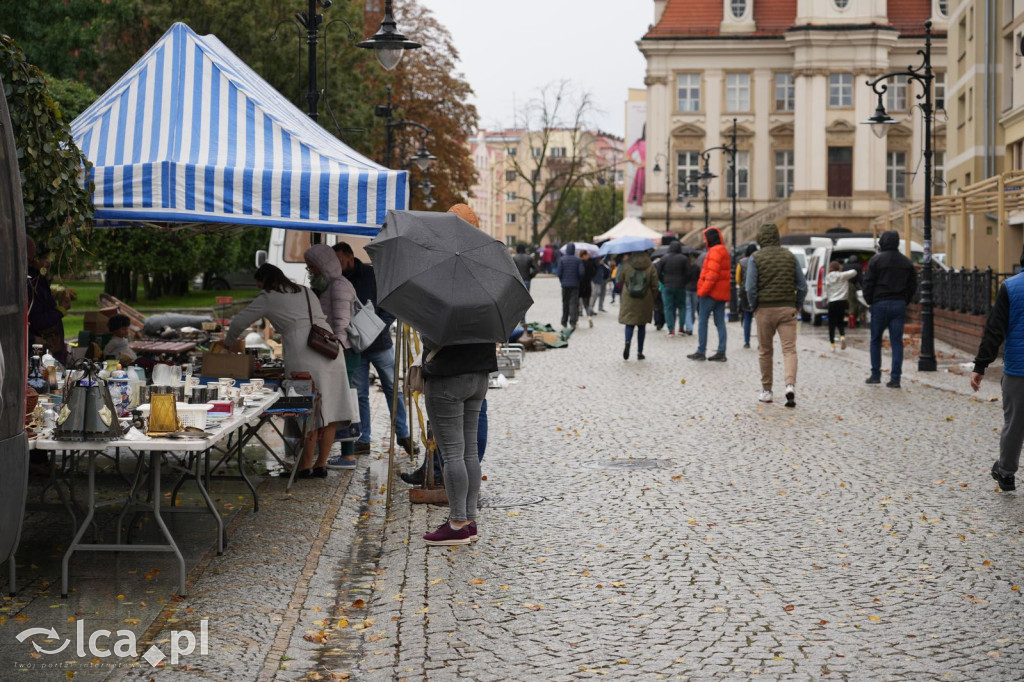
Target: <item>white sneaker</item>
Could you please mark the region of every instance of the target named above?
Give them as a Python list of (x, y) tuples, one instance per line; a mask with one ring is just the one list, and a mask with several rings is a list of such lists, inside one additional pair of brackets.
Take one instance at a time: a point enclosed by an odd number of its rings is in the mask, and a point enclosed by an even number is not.
[(766, 403), (773, 403), (773, 395), (772, 391), (768, 390), (762, 390), (762, 391), (759, 397), (759, 402)]
[(787, 384), (785, 393), (786, 399), (786, 407), (795, 407), (795, 387), (791, 384)]
[(845, 336), (841, 336), (840, 339), (840, 349), (845, 351), (846, 347), (846, 343)]

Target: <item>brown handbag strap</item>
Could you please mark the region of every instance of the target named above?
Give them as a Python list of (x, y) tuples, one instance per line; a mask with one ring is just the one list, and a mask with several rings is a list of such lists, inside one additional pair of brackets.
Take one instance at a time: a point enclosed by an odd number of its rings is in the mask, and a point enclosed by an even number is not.
[(304, 287), (303, 290), (305, 299), (307, 303), (307, 309), (311, 326), (311, 328), (314, 324), (311, 309), (311, 305), (309, 299), (309, 293), (310, 293), (309, 289)]

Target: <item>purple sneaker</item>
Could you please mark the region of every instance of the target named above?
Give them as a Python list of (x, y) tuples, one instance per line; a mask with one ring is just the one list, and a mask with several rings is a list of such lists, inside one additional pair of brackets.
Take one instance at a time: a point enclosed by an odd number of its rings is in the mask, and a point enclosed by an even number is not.
[(453, 529), (447, 520), (435, 531), (422, 535), (426, 545), (446, 546), (451, 545), (462, 545), (469, 544), (472, 540), (472, 528), (468, 525), (458, 529)]
[(476, 521), (471, 521), (467, 527), (470, 529), (470, 538), (471, 542), (478, 542), (479, 538)]

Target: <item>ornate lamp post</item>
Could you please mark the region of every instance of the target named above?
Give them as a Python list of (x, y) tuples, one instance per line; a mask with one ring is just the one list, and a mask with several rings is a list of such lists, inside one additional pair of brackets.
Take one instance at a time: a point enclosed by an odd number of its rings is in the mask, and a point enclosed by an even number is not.
[(419, 130), (420, 145), (418, 152), (408, 159), (403, 159), (402, 163), (403, 167), (409, 162), (425, 173), (424, 180), (418, 185), (424, 193), (424, 203), (428, 208), (432, 206), (434, 201), (431, 195), (434, 185), (429, 182), (429, 171), (437, 158), (426, 149), (426, 137), (433, 132), (429, 127), (417, 122), (403, 119), (395, 120), (396, 108), (392, 103), (390, 85), (387, 89), (388, 99), (387, 105), (378, 105), (375, 109), (375, 115), (385, 119), (386, 137), (385, 166), (392, 167), (395, 142), (394, 143), (395, 131), (402, 128), (415, 128)]
[[(420, 44), (407, 40), (405, 36), (398, 32), (393, 12), (392, 0), (387, 0), (383, 19), (378, 31), (374, 36), (357, 44), (357, 47), (374, 50), (377, 58), (382, 67), (389, 71), (396, 68), (406, 50), (421, 48)], [(310, 0), (311, 4), (315, 0)]]
[(923, 219), (923, 255), (921, 277), (921, 348), (918, 366), (918, 371), (936, 371), (937, 365), (934, 347), (934, 318), (933, 314), (931, 242), (932, 228), (931, 209), (932, 187), (932, 141), (933, 109), (932, 88), (934, 77), (931, 64), (931, 32), (932, 22), (926, 21), (925, 26), (925, 49), (916, 51), (922, 58), (921, 65), (886, 74), (866, 83), (877, 96), (877, 105), (875, 113), (865, 124), (871, 125), (873, 132), (880, 138), (885, 138), (891, 125), (897, 123), (885, 110), (883, 98), (888, 88), (886, 81), (897, 76), (903, 76), (921, 86), (924, 92), (916, 97), (923, 101), (919, 106), (923, 115), (924, 194)]
[[(730, 144), (715, 146), (701, 152), (704, 163), (704, 170), (697, 178), (704, 193), (705, 221), (705, 230), (709, 225), (708, 200), (707, 186), (709, 182), (717, 176), (711, 174), (708, 167), (710, 153), (714, 151), (721, 151), (729, 155), (730, 159), (729, 176), (730, 180), (731, 218), (731, 271), (735, 272), (736, 262), (739, 255), (736, 251), (737, 196), (736, 159), (737, 150), (736, 133), (736, 127), (737, 119), (734, 117)], [(730, 306), (730, 320), (738, 320), (738, 298), (736, 288), (736, 283), (732, 280)]]
[(665, 172), (666, 191), (665, 200), (666, 205), (665, 214), (665, 232), (670, 231), (670, 211), (672, 199), (671, 196), (671, 165), (670, 161), (671, 147), (671, 138), (666, 143), (666, 154), (658, 153), (655, 157), (655, 164), (652, 170), (656, 175), (662, 171), (658, 160), (663, 159), (666, 165)]

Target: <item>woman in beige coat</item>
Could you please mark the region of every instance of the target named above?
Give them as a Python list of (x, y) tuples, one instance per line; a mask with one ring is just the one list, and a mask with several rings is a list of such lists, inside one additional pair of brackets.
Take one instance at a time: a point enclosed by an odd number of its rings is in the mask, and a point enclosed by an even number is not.
[(635, 326), (637, 335), (637, 360), (646, 359), (643, 351), (645, 338), (646, 324), (652, 321), (655, 297), (658, 292), (659, 281), (656, 270), (647, 252), (632, 252), (618, 268), (617, 281), (622, 283), (618, 321), (625, 326), (625, 345), (622, 359), (628, 360)]

